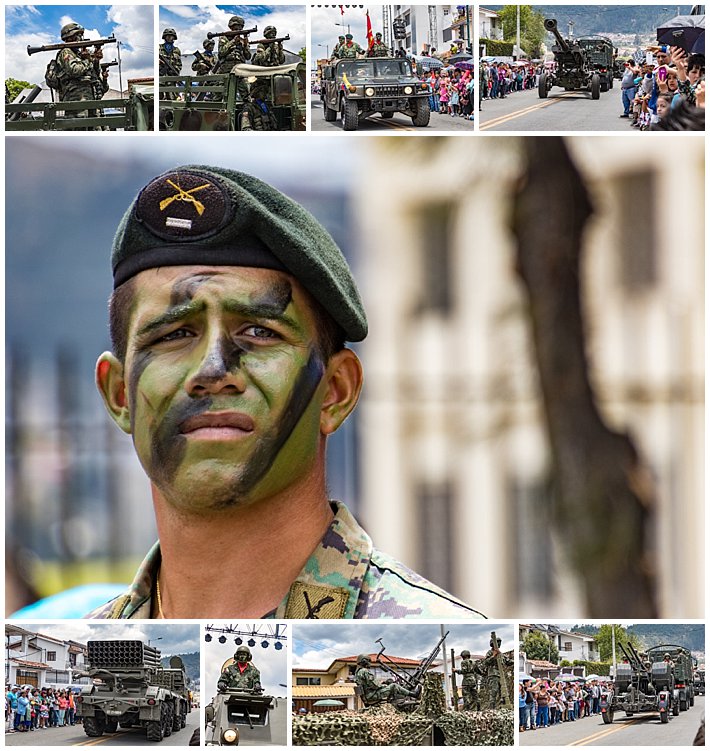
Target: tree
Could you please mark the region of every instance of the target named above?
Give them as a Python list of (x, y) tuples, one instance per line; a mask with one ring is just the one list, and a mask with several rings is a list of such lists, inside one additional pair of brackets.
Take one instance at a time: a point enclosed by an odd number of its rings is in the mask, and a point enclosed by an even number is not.
[(304, 47), (300, 49), (298, 53), (299, 55), (302, 59), (305, 64), (306, 60), (306, 48), (304, 45)]
[(630, 643), (635, 649), (640, 649), (641, 645), (638, 637), (633, 634), (629, 634), (626, 629), (620, 625), (614, 624), (604, 624), (599, 629), (595, 637), (599, 649), (600, 659), (603, 662), (612, 662), (612, 629), (617, 646), (617, 661), (624, 657), (618, 647), (620, 643), (625, 645)]
[(557, 648), (549, 638), (543, 633), (539, 631), (531, 631), (524, 639), (521, 645), (521, 651), (525, 652), (528, 659), (542, 660), (546, 660), (556, 664), (559, 657), (559, 653)]
[[(545, 37), (544, 20), (543, 14), (528, 5), (520, 5), (520, 14), (521, 46), (530, 57), (539, 57), (542, 43)], [(515, 41), (516, 37), (517, 11), (517, 6), (503, 6), (499, 13), (503, 28), (503, 34), (506, 41)]]
[(12, 102), (25, 88), (30, 88), (34, 85), (29, 82), (12, 78), (8, 78), (5, 80), (6, 90), (6, 101)]

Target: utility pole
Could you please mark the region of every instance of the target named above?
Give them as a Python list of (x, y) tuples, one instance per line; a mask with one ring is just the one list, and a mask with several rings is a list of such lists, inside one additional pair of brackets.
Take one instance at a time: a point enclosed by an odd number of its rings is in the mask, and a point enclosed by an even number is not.
[(617, 674), (616, 655), (615, 632), (615, 626), (613, 623), (611, 627), (612, 629), (612, 660), (614, 679), (615, 679)]
[(520, 54), (521, 49), (520, 47), (521, 43), (520, 26), (520, 7), (519, 3), (516, 7), (516, 50), (514, 50), (514, 56), (517, 58)]

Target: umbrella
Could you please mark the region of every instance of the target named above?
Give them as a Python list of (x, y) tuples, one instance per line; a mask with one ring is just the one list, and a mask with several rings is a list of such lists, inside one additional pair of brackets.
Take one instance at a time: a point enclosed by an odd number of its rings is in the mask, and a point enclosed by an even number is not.
[(691, 51), (701, 35), (704, 35), (704, 30), (705, 24), (704, 15), (678, 15), (661, 25), (657, 30), (657, 40), (662, 44), (677, 46), (683, 48), (687, 53)]
[(693, 45), (691, 52), (693, 54), (705, 54), (705, 32), (703, 31), (697, 39)]
[(317, 700), (319, 701), (314, 702), (313, 706), (328, 706), (332, 707), (339, 706), (345, 706), (343, 702), (338, 700), (330, 699)]
[(469, 61), (464, 61), (456, 63), (454, 67), (458, 69), (464, 70), (473, 71), (475, 66), (473, 60), (467, 60)]
[(519, 675), (519, 681), (531, 680), (535, 680), (530, 676), (526, 674), (523, 674)]
[(472, 55), (465, 53), (457, 53), (448, 58), (448, 62), (451, 64), (465, 61), (472, 60)]
[(420, 64), (423, 70), (438, 70), (444, 67), (442, 61), (436, 58), (427, 56), (412, 56), (412, 59), (418, 64)]
[(570, 674), (560, 674), (553, 680), (564, 682), (571, 682), (586, 681), (583, 677)]

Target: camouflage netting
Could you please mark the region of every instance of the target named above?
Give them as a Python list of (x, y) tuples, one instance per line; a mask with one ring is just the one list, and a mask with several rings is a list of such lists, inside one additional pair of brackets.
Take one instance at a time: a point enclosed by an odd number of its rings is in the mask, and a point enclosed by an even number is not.
[(422, 695), (422, 699), (419, 707), (416, 713), (432, 718), (437, 718), (445, 713), (446, 709), (446, 703), (440, 674), (429, 673), (424, 676)]
[(311, 714), (304, 716), (294, 716), (292, 720), (292, 745), (326, 745), (347, 746), (374, 745), (367, 720), (362, 714), (351, 711), (339, 711), (320, 714)]
[(437, 720), (436, 724), (443, 732), (447, 745), (489, 745), (493, 746), (504, 745), (512, 745), (514, 741), (513, 711), (509, 709), (500, 709), (477, 712), (470, 711), (456, 712), (448, 712)]

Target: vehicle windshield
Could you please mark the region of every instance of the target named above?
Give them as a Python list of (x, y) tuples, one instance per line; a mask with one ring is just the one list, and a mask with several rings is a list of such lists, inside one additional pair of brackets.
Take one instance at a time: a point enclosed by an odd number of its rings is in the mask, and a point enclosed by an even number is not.
[(339, 74), (345, 73), (348, 78), (353, 82), (360, 78), (368, 78), (374, 76), (398, 76), (411, 75), (412, 71), (410, 63), (406, 60), (384, 59), (369, 59), (367, 60), (354, 60), (341, 63), (338, 67)]

